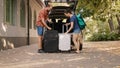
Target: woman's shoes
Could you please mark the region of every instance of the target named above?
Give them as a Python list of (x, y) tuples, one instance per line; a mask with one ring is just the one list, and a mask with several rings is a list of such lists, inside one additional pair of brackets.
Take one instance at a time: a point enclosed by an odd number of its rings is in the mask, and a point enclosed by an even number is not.
[(79, 51), (75, 51), (77, 54), (81, 52)]

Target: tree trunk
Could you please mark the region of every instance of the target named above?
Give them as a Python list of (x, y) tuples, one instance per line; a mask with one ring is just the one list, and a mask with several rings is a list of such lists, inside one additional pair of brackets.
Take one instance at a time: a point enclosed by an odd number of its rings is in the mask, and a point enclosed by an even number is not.
[(118, 25), (118, 32), (120, 35), (120, 20), (119, 15), (116, 15), (116, 16), (118, 23), (119, 27)]
[(114, 30), (113, 19), (112, 21), (112, 16), (108, 19), (109, 27), (110, 25), (110, 30), (113, 31)]
[(120, 20), (119, 15), (116, 15), (117, 20), (120, 27)]

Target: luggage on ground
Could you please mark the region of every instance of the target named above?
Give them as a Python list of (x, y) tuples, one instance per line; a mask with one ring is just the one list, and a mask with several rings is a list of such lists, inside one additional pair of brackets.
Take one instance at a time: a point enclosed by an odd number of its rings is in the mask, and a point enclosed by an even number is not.
[[(63, 30), (62, 31), (63, 33), (59, 34), (59, 50), (62, 51), (70, 51), (71, 49), (71, 35), (69, 34), (64, 34), (64, 30), (65, 25), (63, 25), (62, 28)], [(68, 28), (69, 27), (66, 27), (66, 31)]]
[(59, 43), (58, 31), (54, 30), (48, 30), (44, 33), (43, 46), (43, 50), (46, 52), (57, 52), (58, 50), (58, 41)]

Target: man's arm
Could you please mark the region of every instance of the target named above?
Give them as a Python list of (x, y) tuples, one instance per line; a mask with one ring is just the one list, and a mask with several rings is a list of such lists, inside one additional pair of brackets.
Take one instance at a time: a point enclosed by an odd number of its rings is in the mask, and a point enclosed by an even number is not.
[(44, 19), (45, 18), (42, 18), (42, 23), (46, 26), (44, 27), (48, 28), (50, 31), (51, 29), (46, 23)]

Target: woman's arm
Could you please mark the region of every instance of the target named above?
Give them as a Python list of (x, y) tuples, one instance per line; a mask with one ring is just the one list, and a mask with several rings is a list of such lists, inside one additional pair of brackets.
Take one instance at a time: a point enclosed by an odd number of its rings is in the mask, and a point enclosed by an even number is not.
[(69, 29), (68, 28), (67, 32), (64, 33), (69, 33), (73, 28), (73, 22), (71, 22), (70, 25), (71, 25)]

